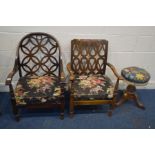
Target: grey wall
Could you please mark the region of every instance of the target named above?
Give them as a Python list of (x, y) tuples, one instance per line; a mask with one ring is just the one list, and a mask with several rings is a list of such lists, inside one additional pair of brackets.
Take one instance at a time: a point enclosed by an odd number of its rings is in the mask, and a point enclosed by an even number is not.
[[(155, 68), (154, 70), (155, 63), (154, 58), (155, 60), (155, 27), (129, 27), (131, 26), (123, 27), (119, 26), (93, 27), (85, 26), (87, 27), (77, 27), (79, 26), (67, 27), (62, 26), (58, 27), (54, 26), (55, 27), (36, 27), (38, 26), (32, 27), (15, 27), (11, 26), (9, 27), (0, 27), (0, 91), (4, 91), (6, 90), (4, 85), (7, 74), (11, 71), (14, 63), (15, 55), (17, 45), (21, 38), (26, 34), (30, 32), (46, 32), (51, 34), (55, 36), (60, 43), (62, 49), (62, 53), (64, 64), (64, 68), (66, 68), (66, 64), (70, 61), (70, 41), (75, 38), (88, 38), (107, 39), (109, 42), (109, 54), (108, 61), (115, 65), (119, 72), (123, 68), (129, 66), (138, 66), (146, 68), (150, 73), (152, 77), (150, 83), (144, 88), (155, 88)], [(65, 71), (67, 75), (67, 71), (65, 70)]]

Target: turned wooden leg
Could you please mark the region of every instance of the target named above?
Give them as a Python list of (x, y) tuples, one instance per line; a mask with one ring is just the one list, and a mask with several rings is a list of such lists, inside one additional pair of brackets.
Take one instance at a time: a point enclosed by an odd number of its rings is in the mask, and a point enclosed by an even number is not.
[(20, 115), (16, 115), (15, 118), (15, 119), (18, 123), (20, 120)]
[(70, 96), (70, 109), (69, 114), (71, 118), (74, 116), (74, 100), (73, 96)]
[(17, 107), (13, 107), (13, 113), (15, 117), (15, 119), (18, 123), (20, 120), (20, 116), (19, 111)]
[(9, 85), (10, 91), (11, 101), (13, 113), (15, 117), (15, 119), (17, 122), (20, 121), (20, 116), (18, 107), (16, 106), (16, 102), (15, 97), (13, 91), (14, 93), (12, 85)]
[(115, 100), (109, 105), (108, 116), (111, 117), (112, 115), (112, 111), (114, 110), (115, 106)]
[(15, 119), (18, 123), (20, 121), (20, 117), (19, 110), (16, 106), (16, 103), (12, 98), (11, 103), (12, 101), (12, 106), (13, 110), (12, 108), (13, 112), (13, 113), (15, 117)]
[(60, 105), (60, 119), (63, 120), (64, 118), (64, 108), (65, 110), (64, 98), (63, 101)]
[(112, 104), (109, 105), (108, 116), (111, 117), (112, 116), (112, 112), (113, 108), (112, 109)]

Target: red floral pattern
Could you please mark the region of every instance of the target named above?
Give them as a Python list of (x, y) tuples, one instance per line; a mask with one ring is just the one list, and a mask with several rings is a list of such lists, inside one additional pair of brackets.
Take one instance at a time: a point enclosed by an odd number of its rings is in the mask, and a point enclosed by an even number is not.
[(61, 89), (59, 84), (58, 86), (58, 79), (54, 77), (48, 76), (34, 76), (30, 77), (24, 77), (20, 78), (18, 82), (16, 87), (15, 92), (16, 103), (22, 105), (20, 104), (24, 105), (28, 103), (32, 103), (40, 101), (43, 103), (46, 102), (50, 97), (50, 99), (61, 95)]
[(83, 76), (76, 76), (76, 77), (73, 83), (72, 88), (75, 97), (81, 99), (105, 99), (105, 98), (109, 99), (113, 97), (113, 93), (114, 89), (113, 85), (111, 81), (107, 76), (99, 75), (91, 75), (85, 76), (85, 75)]

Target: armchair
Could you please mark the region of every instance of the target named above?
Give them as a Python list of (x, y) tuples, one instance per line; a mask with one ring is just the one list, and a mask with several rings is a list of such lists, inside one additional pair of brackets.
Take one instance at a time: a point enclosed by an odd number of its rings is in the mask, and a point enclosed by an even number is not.
[[(55, 107), (60, 109), (60, 118), (63, 119), (64, 117), (64, 90), (65, 78), (63, 70), (63, 66), (61, 56), (61, 51), (60, 46), (57, 40), (52, 36), (48, 34), (44, 33), (30, 33), (25, 36), (20, 42), (17, 48), (15, 63), (12, 72), (8, 76), (6, 80), (6, 85), (8, 85), (10, 90), (11, 100), (14, 114), (17, 121), (19, 121), (20, 115), (20, 108), (36, 109), (43, 108), (51, 108)], [(19, 77), (16, 87), (14, 88), (12, 84), (12, 80), (14, 76), (18, 71)]]
[[(112, 114), (112, 110), (114, 109), (115, 105), (118, 88), (119, 82), (119, 80), (122, 80), (121, 76), (118, 74), (114, 66), (111, 64), (107, 62), (108, 50), (108, 41), (106, 40), (101, 40), (83, 39), (77, 40), (79, 39), (75, 39), (71, 41), (71, 63), (67, 63), (67, 69), (69, 73), (70, 77), (70, 115), (72, 118), (74, 114), (74, 110), (75, 106), (82, 105), (94, 105), (109, 104), (110, 106), (109, 110), (108, 111), (108, 115), (111, 116)], [(116, 82), (114, 85), (110, 78), (106, 75), (107, 66), (111, 69), (113, 73), (116, 78)]]

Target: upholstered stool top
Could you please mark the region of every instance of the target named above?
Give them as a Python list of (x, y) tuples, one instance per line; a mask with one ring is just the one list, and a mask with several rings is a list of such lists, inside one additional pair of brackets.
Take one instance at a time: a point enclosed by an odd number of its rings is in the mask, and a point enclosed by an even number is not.
[(130, 82), (141, 84), (146, 83), (149, 81), (150, 77), (150, 75), (145, 69), (137, 67), (126, 67), (128, 68), (124, 68), (121, 72), (121, 76), (122, 75), (124, 79)]

